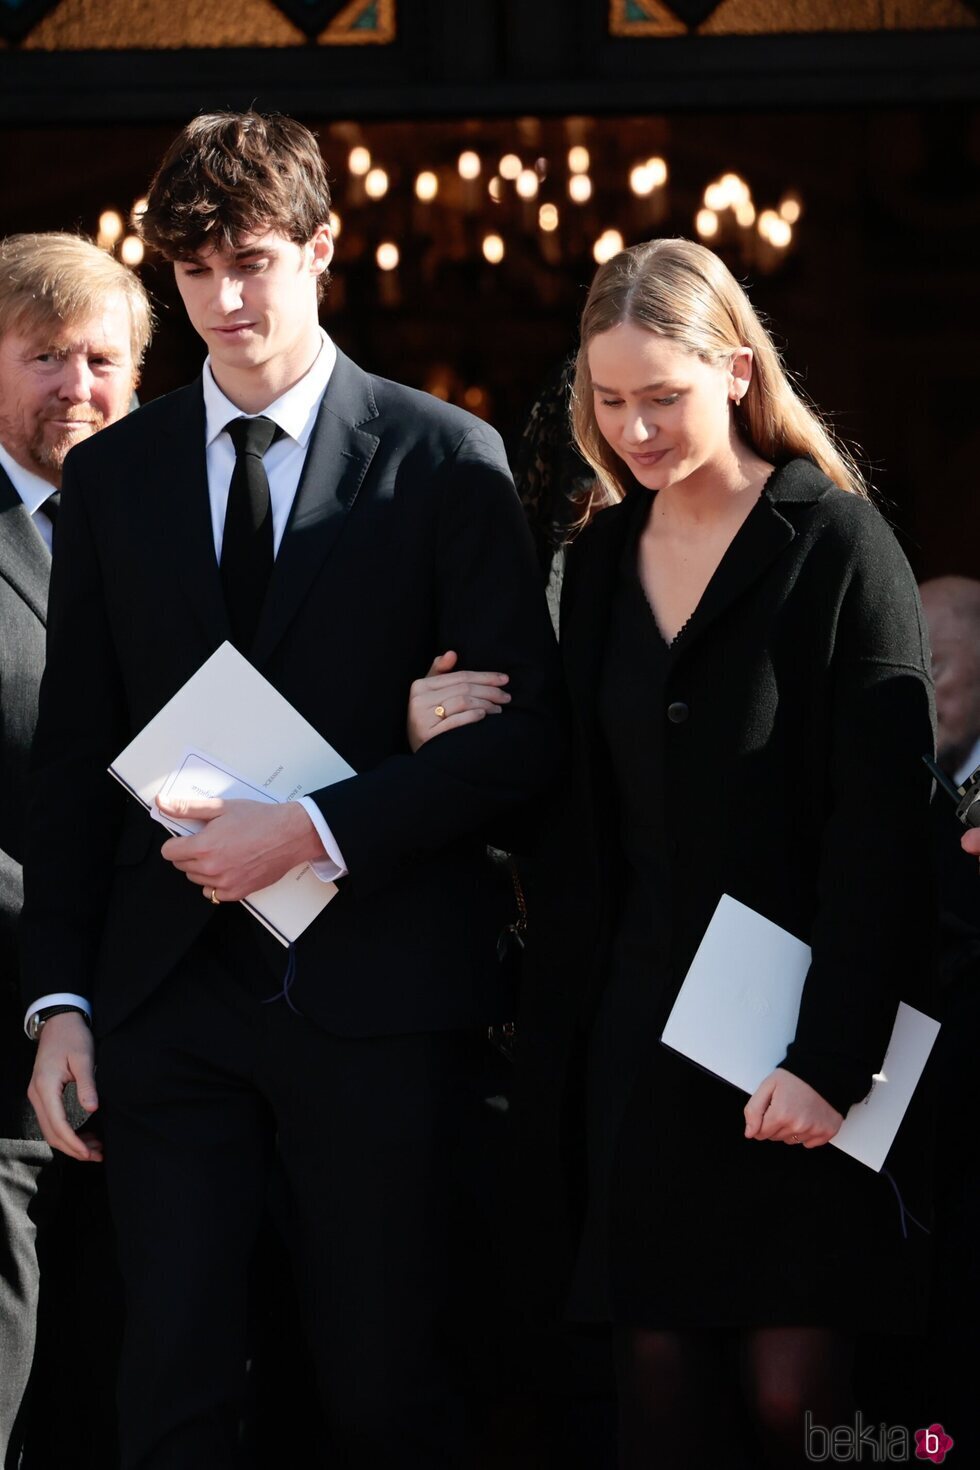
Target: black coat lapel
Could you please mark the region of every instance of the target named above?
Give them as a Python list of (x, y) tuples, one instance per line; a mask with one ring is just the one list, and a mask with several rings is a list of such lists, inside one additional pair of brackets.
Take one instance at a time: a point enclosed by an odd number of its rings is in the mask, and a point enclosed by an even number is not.
[(146, 477), (149, 505), (169, 507), (166, 527), (157, 526), (152, 534), (173, 534), (174, 544), (170, 570), (182, 589), (181, 600), (199, 621), (212, 648), (231, 636), (214, 546), (206, 460), (206, 421), (201, 379), (170, 395), (171, 416), (160, 420), (163, 430), (147, 444)]
[(48, 585), (51, 565), (50, 554), (30, 515), (4, 471), (0, 468), (0, 575), (13, 587), (42, 623), (46, 622)]
[(759, 502), (752, 509), (719, 563), (681, 637), (674, 640), (669, 654), (672, 660), (685, 656), (703, 633), (747, 590), (754, 584), (795, 537), (794, 527), (764, 490)]
[(313, 430), (297, 492), (275, 564), (251, 659), (258, 667), (267, 660), (303, 602), (310, 587), (335, 544), (380, 442), (379, 435), (360, 427), (379, 417), (370, 379), (340, 351)]

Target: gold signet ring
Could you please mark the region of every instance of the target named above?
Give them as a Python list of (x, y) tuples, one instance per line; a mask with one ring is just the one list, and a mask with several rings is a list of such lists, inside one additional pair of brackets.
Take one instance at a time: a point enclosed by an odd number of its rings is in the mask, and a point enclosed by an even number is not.
[(444, 706), (440, 704), (435, 707), (433, 711), (437, 718), (441, 720), (446, 717), (446, 710)]

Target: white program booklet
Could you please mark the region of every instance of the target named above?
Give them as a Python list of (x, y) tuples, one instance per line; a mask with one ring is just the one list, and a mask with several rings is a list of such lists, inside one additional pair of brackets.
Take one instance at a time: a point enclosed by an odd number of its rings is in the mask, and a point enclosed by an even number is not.
[[(154, 803), (158, 792), (173, 797), (215, 796), (277, 803), (295, 799), (355, 774), (354, 770), (231, 644), (225, 641), (111, 764), (109, 771), (163, 825), (180, 836), (199, 829), (200, 824), (164, 818)], [(242, 903), (284, 945), (294, 942), (337, 892), (335, 884), (320, 881), (309, 864), (301, 864), (268, 887), (249, 895)]]
[[(810, 947), (750, 908), (725, 894), (719, 903), (683, 983), (661, 1038), (666, 1045), (750, 1095), (780, 1062), (795, 1035), (803, 988), (810, 963)], [(852, 1106), (832, 1144), (876, 1171), (881, 1169), (938, 1034), (939, 1023), (903, 1002), (899, 1006), (886, 1056), (867, 1097)]]

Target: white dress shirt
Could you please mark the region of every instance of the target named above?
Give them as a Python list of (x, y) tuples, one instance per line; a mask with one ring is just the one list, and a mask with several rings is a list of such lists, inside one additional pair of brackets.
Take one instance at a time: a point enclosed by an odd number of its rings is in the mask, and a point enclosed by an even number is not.
[[(321, 328), (321, 347), (316, 359), (303, 378), (262, 411), (261, 416), (271, 419), (284, 433), (271, 447), (263, 459), (269, 481), (275, 555), (278, 552), (298, 487), (314, 424), (337, 357), (336, 347)], [(225, 426), (235, 418), (260, 416), (244, 414), (217, 386), (208, 357), (203, 367), (203, 391), (206, 419), (206, 465), (215, 553), (220, 564), (224, 523), (236, 454)], [(336, 881), (347, 873), (346, 864), (331, 831), (314, 800), (300, 797), (328, 856), (309, 865), (322, 882)], [(25, 1016), (25, 1025), (39, 1009), (60, 1004), (77, 1006), (91, 1018), (91, 1007), (84, 997), (66, 993), (52, 993), (33, 1001)], [(32, 488), (33, 507), (11, 471), (11, 479), (32, 515), (53, 488), (16, 466), (19, 475), (45, 487), (42, 495)], [(0, 463), (7, 469), (9, 457), (0, 445)], [(42, 516), (49, 529), (46, 539), (50, 545), (50, 521)]]
[(978, 738), (966, 760), (953, 775), (953, 783), (958, 786), (963, 785), (968, 779), (980, 766), (980, 738)]
[[(265, 454), (264, 463), (269, 483), (273, 526), (274, 554), (278, 553), (298, 486), (314, 424), (336, 360), (336, 347), (321, 328), (321, 349), (306, 375), (258, 415), (243, 414), (222, 392), (213, 376), (209, 357), (203, 368), (203, 391), (206, 419), (206, 450), (207, 474), (215, 552), (219, 563), (231, 480), (236, 462), (235, 450), (225, 426), (234, 419), (261, 416), (272, 420), (284, 434)], [(324, 817), (312, 798), (300, 798), (322, 842), (327, 858), (310, 864), (315, 874), (324, 882), (336, 881), (348, 872), (343, 857)]]
[(56, 487), (42, 477), (20, 465), (0, 442), (0, 465), (6, 473), (19, 497), (32, 518), (33, 523), (50, 551), (52, 546), (53, 524), (44, 507), (49, 497), (56, 492)]

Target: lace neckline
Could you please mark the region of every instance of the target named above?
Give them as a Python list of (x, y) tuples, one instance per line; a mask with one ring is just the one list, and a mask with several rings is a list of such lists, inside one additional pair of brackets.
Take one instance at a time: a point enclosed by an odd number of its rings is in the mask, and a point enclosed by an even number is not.
[(662, 629), (641, 577), (639, 565), (639, 541), (656, 499), (656, 493), (652, 494), (644, 514), (636, 516), (631, 535), (627, 538), (625, 566), (639, 590), (658, 637), (667, 649), (673, 649), (686, 632), (699, 610), (708, 591), (742, 532), (755, 513), (759, 504), (767, 497), (771, 482), (782, 467), (775, 465), (771, 470), (761, 488), (758, 498), (737, 530), (691, 612), (672, 638), (668, 639)]

